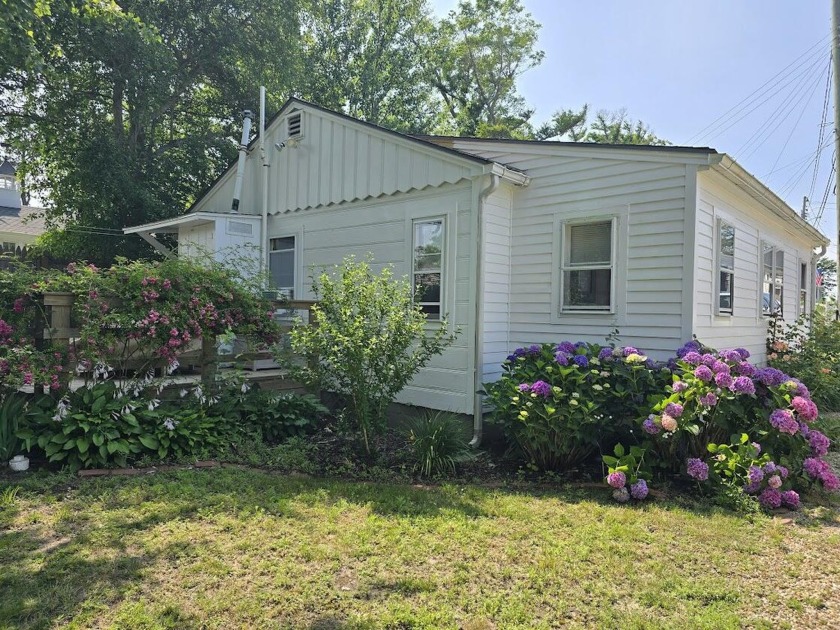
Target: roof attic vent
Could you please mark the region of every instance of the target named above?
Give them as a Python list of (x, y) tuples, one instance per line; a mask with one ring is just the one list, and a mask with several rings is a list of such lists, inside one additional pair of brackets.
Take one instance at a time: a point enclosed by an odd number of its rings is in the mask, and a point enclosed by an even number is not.
[(296, 112), (289, 115), (287, 119), (287, 134), (289, 138), (298, 137), (303, 136), (302, 121), (302, 112)]

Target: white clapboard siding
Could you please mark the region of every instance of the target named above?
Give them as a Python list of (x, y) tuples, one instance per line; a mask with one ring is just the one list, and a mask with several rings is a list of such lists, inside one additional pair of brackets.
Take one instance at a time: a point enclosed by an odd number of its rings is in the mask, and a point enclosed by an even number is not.
[(396, 277), (406, 277), (411, 273), (412, 219), (445, 217), (446, 243), (444, 281), (444, 307), (448, 314), (451, 330), (461, 330), (454, 345), (420, 372), (398, 398), (398, 402), (462, 413), (472, 413), (474, 397), (473, 392), (475, 285), (471, 279), (472, 261), (475, 251), (472, 235), (472, 182), (464, 182), (408, 193), (396, 193), (380, 199), (348, 202), (300, 212), (269, 216), (269, 237), (296, 235), (300, 246), (296, 293), (303, 299), (315, 298), (311, 290), (311, 277), (322, 268), (338, 264), (351, 253), (361, 260), (371, 254), (376, 270), (391, 264)]
[[(469, 179), (479, 174), (483, 165), (477, 160), (441, 150), (435, 146), (370, 126), (337, 114), (293, 100), (266, 129), (266, 153), (268, 164), (268, 210), (272, 214), (323, 207), (346, 202), (380, 197), (397, 193), (436, 187)], [(260, 215), (262, 207), (262, 163), (256, 142), (251, 148), (246, 159), (239, 213)], [(231, 208), (236, 169), (235, 163), (193, 207), (192, 211), (227, 212)], [(297, 143), (289, 143), (280, 152), (275, 145), (288, 141), (286, 119), (291, 112), (302, 112), (302, 134)]]
[[(766, 348), (767, 318), (762, 316), (760, 303), (761, 261), (760, 247), (763, 240), (783, 249), (785, 254), (783, 309), (787, 320), (795, 319), (798, 307), (800, 262), (809, 262), (809, 274), (814, 272), (810, 266), (811, 244), (798, 232), (712, 172), (701, 172), (698, 177), (697, 228), (697, 260), (694, 299), (694, 330), (700, 340), (713, 347), (720, 348), (744, 347), (752, 353), (752, 360), (759, 362), (766, 360)], [(716, 314), (717, 290), (716, 223), (719, 218), (735, 227), (734, 312), (732, 316)]]
[(514, 188), (504, 183), (484, 201), (483, 214), (483, 260), (482, 264), (483, 274), (482, 308), (483, 320), (481, 333), (482, 377), (483, 382), (493, 382), (501, 376), (501, 364), (510, 352), (509, 326), (510, 322), (511, 268), (511, 225)]
[[(511, 219), (509, 325), (506, 351), (529, 343), (583, 340), (602, 344), (612, 329), (619, 328), (621, 343), (636, 345), (654, 357), (670, 357), (684, 339), (683, 300), (692, 297), (683, 280), (687, 163), (701, 161), (691, 154), (615, 150), (453, 140), (452, 146), (525, 171), (532, 178), (529, 187), (514, 191)], [(557, 219), (599, 217), (606, 213), (620, 216), (615, 314), (558, 314), (557, 271), (559, 264)], [(485, 361), (505, 359), (501, 352), (485, 352)], [(484, 366), (485, 375), (499, 374), (498, 364)]]

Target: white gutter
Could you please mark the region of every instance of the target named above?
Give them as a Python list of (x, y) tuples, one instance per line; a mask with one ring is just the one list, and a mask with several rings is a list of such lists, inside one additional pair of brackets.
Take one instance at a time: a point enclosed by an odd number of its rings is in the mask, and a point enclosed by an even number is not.
[(242, 138), (239, 147), (239, 153), (235, 183), (231, 209), (231, 213), (238, 213), (241, 195), (243, 176), (247, 152), (251, 124), (251, 120), (253, 113), (249, 110), (243, 110), (244, 117)]
[(818, 260), (826, 254), (827, 246), (823, 243), (819, 253), (812, 253), (810, 271), (811, 271), (809, 284), (811, 289), (809, 302), (810, 312), (810, 320), (813, 321), (814, 310), (816, 306), (816, 296), (817, 292), (816, 281), (816, 269)]
[(776, 216), (786, 222), (797, 233), (806, 233), (816, 244), (827, 245), (829, 241), (825, 236), (801, 217), (798, 213), (766, 186), (726, 154), (712, 154), (709, 159), (713, 170), (721, 174), (732, 183), (767, 208)]
[(260, 124), (259, 130), (260, 146), (259, 145), (262, 165), (262, 203), (260, 240), (261, 260), (261, 268), (267, 288), (269, 268), (268, 262), (268, 169), (270, 165), (267, 159), (265, 148), (265, 127), (266, 87), (260, 86)]

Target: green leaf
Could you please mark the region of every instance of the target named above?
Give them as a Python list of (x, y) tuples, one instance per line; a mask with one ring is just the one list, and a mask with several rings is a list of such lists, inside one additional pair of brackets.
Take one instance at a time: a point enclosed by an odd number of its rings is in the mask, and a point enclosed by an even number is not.
[(154, 436), (148, 435), (139, 435), (139, 441), (147, 448), (151, 450), (157, 450), (160, 445), (158, 440)]
[(688, 424), (683, 427), (685, 431), (686, 431), (696, 436), (700, 434), (700, 429), (699, 425), (695, 424), (691, 423), (693, 424)]
[(618, 463), (618, 459), (614, 457), (605, 455), (602, 458), (603, 462), (608, 466), (613, 467), (617, 465)]
[(94, 401), (91, 407), (91, 412), (94, 414), (98, 414), (105, 406), (108, 401), (105, 397), (99, 396)]
[(102, 445), (104, 442), (104, 436), (99, 432), (95, 432), (92, 436), (92, 441), (94, 445), (98, 447)]
[(615, 455), (619, 458), (623, 457), (625, 454), (625, 450), (622, 444), (621, 445), (620, 443), (615, 445), (614, 451)]
[(713, 443), (708, 443), (707, 448), (708, 452), (712, 453), (716, 453), (718, 450), (718, 445)]
[(78, 450), (81, 454), (87, 453), (88, 449), (89, 449), (90, 443), (88, 439), (84, 437), (80, 437), (76, 439), (75, 443)]

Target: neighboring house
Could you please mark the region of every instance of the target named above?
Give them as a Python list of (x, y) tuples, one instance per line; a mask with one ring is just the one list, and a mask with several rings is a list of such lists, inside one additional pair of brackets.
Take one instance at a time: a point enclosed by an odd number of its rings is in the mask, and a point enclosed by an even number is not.
[(0, 164), (0, 252), (14, 252), (24, 248), (32, 242), (45, 231), (44, 221), (40, 214), (43, 210), (22, 204), (21, 193), (16, 177), (16, 170), (14, 164), (5, 159)]
[(404, 136), (292, 98), (267, 126), (267, 234), (261, 231), (263, 167), (255, 140), (246, 161), (239, 214), (229, 213), (237, 168), (232, 165), (183, 217), (124, 230), (156, 243), (155, 233), (175, 232), (184, 251), (198, 244), (214, 249), (239, 239), (265, 245), (273, 284), (301, 299), (312, 298), (309, 277), (314, 267), (339, 263), (347, 254), (366, 255), (425, 286), (423, 305), (432, 326), (445, 313), (450, 327), (462, 330), (454, 346), (424, 369), (398, 399), (402, 402), (475, 415), (478, 432), (482, 407), (478, 389), (501, 374), (500, 365), (513, 348), (534, 342), (576, 340), (601, 343), (616, 328), (622, 343), (637, 346), (654, 358), (665, 358), (694, 334), (712, 347), (748, 347), (757, 361), (763, 361), (767, 316), (774, 307), (790, 319), (813, 308), (814, 264), (828, 240), (728, 156), (707, 148), (611, 145)]

